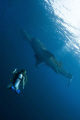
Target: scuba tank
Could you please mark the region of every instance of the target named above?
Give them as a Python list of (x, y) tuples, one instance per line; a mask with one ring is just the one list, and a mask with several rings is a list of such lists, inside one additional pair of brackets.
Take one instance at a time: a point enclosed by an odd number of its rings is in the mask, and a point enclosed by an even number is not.
[(16, 90), (19, 89), (19, 86), (23, 78), (23, 76), (21, 72), (18, 76), (18, 77), (15, 82), (14, 85), (14, 86)]

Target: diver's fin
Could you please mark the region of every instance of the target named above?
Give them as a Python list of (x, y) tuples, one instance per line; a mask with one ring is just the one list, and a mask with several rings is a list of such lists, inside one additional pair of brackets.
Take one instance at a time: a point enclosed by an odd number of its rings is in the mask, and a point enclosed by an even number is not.
[(20, 92), (19, 88), (18, 90), (15, 90), (15, 91), (18, 95)]
[(45, 52), (49, 58), (52, 57), (55, 59), (56, 59), (54, 55), (50, 52), (46, 50), (45, 51)]
[(14, 86), (11, 86), (12, 91), (13, 89), (18, 95), (20, 92), (20, 90), (19, 89), (15, 90)]
[(35, 57), (36, 59), (35, 68), (37, 68), (37, 66), (43, 62), (36, 54)]

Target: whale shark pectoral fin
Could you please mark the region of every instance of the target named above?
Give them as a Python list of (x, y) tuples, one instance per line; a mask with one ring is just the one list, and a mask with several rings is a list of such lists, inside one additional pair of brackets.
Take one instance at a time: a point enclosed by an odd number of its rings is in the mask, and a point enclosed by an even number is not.
[(36, 61), (35, 66), (36, 69), (38, 65), (44, 62), (35, 54)]
[(36, 59), (35, 68), (37, 68), (40, 63), (41, 65), (41, 62), (37, 60)]

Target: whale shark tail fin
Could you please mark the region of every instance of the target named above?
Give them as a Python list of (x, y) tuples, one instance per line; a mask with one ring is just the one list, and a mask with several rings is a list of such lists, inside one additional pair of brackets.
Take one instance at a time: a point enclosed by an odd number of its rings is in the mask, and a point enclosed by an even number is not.
[(72, 80), (71, 78), (67, 86), (68, 87), (69, 86)]
[(31, 42), (31, 39), (27, 32), (23, 29), (21, 29), (21, 32), (24, 38), (25, 39), (29, 42)]

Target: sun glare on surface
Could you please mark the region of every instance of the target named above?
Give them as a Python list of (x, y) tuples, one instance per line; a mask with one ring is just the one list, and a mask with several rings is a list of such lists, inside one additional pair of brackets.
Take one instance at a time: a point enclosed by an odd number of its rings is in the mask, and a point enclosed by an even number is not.
[[(67, 41), (66, 43), (64, 39), (65, 44), (64, 49), (71, 51), (71, 50), (74, 51), (75, 54), (79, 54), (80, 57), (80, 0), (43, 0), (46, 2), (45, 6), (47, 5), (48, 7), (44, 7), (52, 13), (53, 10), (54, 12), (54, 13), (57, 17), (58, 18), (57, 22), (62, 25), (62, 26), (61, 30), (62, 28), (65, 34), (66, 33), (65, 35), (67, 40)], [(66, 32), (66, 31), (68, 31), (68, 35)], [(65, 30), (63, 28), (64, 26)]]

